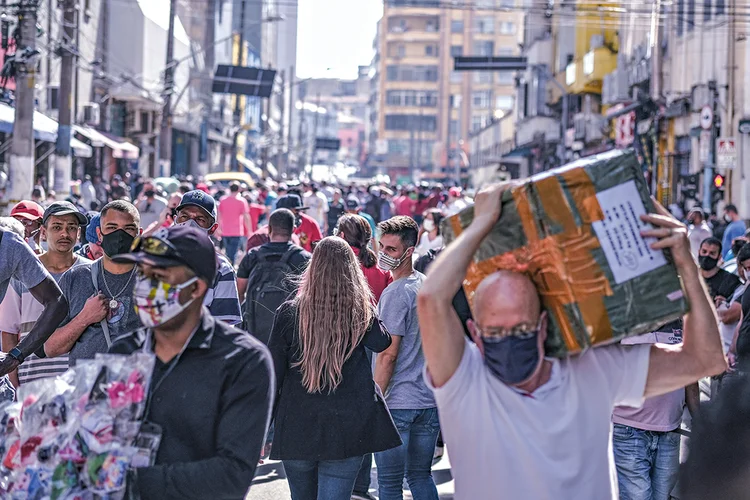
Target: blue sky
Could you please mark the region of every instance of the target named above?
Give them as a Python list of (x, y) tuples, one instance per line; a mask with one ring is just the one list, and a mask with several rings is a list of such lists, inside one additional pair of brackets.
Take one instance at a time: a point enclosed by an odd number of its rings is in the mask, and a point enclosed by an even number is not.
[(297, 75), (301, 78), (311, 77), (356, 78), (358, 65), (369, 65), (373, 54), (372, 44), (376, 31), (376, 24), (382, 15), (382, 0), (298, 0), (298, 20)]

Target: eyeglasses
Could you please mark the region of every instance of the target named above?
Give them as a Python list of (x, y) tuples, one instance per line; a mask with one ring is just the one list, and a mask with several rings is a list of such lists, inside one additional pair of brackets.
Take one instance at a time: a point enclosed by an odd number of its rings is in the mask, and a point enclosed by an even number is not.
[(538, 334), (541, 329), (544, 315), (541, 315), (537, 324), (523, 323), (507, 328), (503, 327), (491, 327), (483, 328), (477, 324), (477, 334), (482, 337), (483, 342), (490, 342), (488, 343), (499, 342), (510, 337), (516, 337), (520, 339), (528, 339)]
[(151, 255), (158, 256), (177, 257), (181, 257), (180, 252), (169, 242), (157, 237), (152, 236), (147, 238), (136, 237), (131, 247), (131, 252), (142, 251)]
[(24, 226), (29, 227), (30, 227), (39, 222), (40, 221), (35, 220), (31, 220), (24, 218), (16, 218), (17, 221), (21, 222)]

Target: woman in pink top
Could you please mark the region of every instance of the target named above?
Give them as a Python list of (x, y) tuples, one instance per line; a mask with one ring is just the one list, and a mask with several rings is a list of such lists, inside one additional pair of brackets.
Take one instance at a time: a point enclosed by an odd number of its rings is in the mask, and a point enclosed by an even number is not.
[(390, 272), (384, 271), (377, 267), (377, 258), (375, 254), (368, 246), (372, 237), (371, 227), (365, 218), (355, 214), (347, 214), (339, 218), (334, 235), (344, 239), (352, 248), (359, 261), (366, 279), (373, 293), (376, 305), (380, 297), (387, 286), (391, 284), (393, 280)]

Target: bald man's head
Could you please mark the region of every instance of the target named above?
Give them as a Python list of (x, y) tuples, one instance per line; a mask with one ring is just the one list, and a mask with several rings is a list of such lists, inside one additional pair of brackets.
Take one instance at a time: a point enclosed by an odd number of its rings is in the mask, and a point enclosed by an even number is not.
[(483, 327), (500, 327), (509, 328), (525, 323), (537, 324), (541, 311), (541, 305), (535, 285), (526, 275), (509, 271), (498, 271), (485, 278), (476, 289), (474, 296), (474, 313), (476, 322)]

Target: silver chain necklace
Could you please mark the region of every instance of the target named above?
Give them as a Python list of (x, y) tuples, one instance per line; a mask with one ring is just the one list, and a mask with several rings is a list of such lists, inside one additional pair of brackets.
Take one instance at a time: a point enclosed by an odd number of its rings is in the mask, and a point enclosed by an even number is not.
[(136, 265), (131, 272), (128, 280), (119, 293), (115, 294), (112, 293), (109, 288), (106, 281), (106, 275), (103, 265), (102, 267), (102, 280), (104, 284), (106, 290), (112, 299), (109, 302), (109, 309), (115, 309), (118, 307), (118, 303), (116, 299), (126, 290), (131, 280), (137, 269)]

